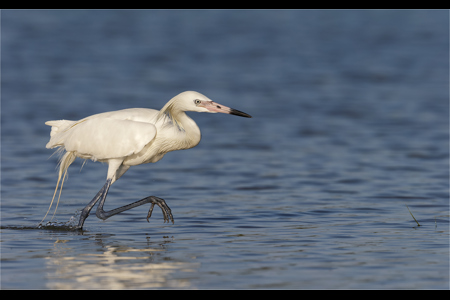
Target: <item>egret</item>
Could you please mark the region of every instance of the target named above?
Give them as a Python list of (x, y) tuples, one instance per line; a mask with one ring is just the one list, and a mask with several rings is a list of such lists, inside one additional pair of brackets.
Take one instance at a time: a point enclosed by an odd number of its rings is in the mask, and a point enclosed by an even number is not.
[(47, 149), (56, 148), (63, 154), (59, 162), (59, 176), (49, 209), (43, 220), (45, 219), (53, 203), (62, 176), (62, 181), (58, 199), (58, 204), (68, 167), (72, 164), (76, 157), (109, 163), (106, 182), (100, 190), (81, 212), (77, 228), (82, 229), (85, 221), (94, 205), (99, 202), (96, 212), (97, 217), (104, 220), (119, 213), (147, 203), (151, 204), (147, 217), (148, 222), (155, 205), (159, 206), (163, 212), (164, 223), (170, 221), (174, 222), (171, 210), (163, 199), (154, 196), (150, 196), (124, 206), (107, 211), (103, 210), (107, 194), (111, 185), (121, 177), (132, 166), (149, 163), (154, 163), (162, 159), (165, 154), (171, 151), (193, 148), (200, 142), (201, 134), (199, 127), (185, 112), (187, 111), (217, 113), (223, 113), (252, 118), (248, 114), (214, 102), (207, 97), (197, 92), (187, 91), (179, 94), (166, 103), (160, 111), (146, 108), (133, 108), (95, 114), (77, 121), (65, 120), (58, 120), (48, 121), (44, 124), (51, 126), (50, 140), (46, 145)]

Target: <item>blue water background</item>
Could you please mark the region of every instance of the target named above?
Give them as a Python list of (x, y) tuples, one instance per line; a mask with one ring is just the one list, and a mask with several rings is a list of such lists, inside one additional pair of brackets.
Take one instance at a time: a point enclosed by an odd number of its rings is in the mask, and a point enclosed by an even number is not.
[[(1, 289), (93, 289), (160, 288), (207, 289), (449, 289), (449, 11), (429, 10), (156, 10), (2, 10), (1, 15)], [(161, 108), (171, 97), (185, 90), (197, 90), (219, 103), (252, 114), (252, 119), (220, 114), (189, 113), (202, 130), (202, 141), (196, 148), (167, 154), (161, 162), (134, 167), (111, 187), (105, 209), (121, 206), (152, 194), (165, 199), (174, 213), (175, 225), (163, 223), (161, 212), (155, 209), (149, 224), (145, 221), (147, 207), (136, 208), (102, 222), (91, 214), (82, 233), (71, 231), (64, 224), (71, 221), (105, 183), (107, 165), (77, 160), (70, 168), (53, 226), (35, 229), (47, 210), (57, 181), (57, 156), (45, 147), (51, 130), (43, 122), (56, 119), (77, 120), (92, 114), (131, 107)], [(406, 206), (407, 205), (421, 226), (417, 226)]]

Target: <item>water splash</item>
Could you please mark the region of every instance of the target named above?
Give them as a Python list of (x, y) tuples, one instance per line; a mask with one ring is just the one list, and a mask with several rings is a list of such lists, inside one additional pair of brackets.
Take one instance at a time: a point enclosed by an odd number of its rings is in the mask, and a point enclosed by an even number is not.
[(45, 224), (39, 223), (37, 227), (36, 226), (37, 229), (54, 230), (71, 231), (78, 230), (78, 221), (81, 211), (77, 210), (74, 215), (70, 217), (68, 221), (64, 222), (53, 221), (49, 221)]

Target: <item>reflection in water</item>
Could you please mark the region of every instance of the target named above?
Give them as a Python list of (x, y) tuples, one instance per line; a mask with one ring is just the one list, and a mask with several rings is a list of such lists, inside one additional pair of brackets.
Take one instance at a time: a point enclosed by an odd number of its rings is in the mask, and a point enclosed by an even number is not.
[(183, 278), (173, 278), (173, 275), (183, 272), (196, 272), (200, 264), (195, 263), (173, 262), (154, 262), (157, 260), (155, 254), (166, 250), (154, 248), (137, 249), (121, 246), (104, 246), (103, 252), (95, 253), (81, 254), (76, 256), (70, 255), (72, 248), (66, 247), (59, 247), (58, 244), (68, 242), (64, 240), (58, 240), (55, 244), (55, 254), (46, 257), (47, 267), (48, 271), (47, 276), (49, 280), (46, 287), (53, 289), (102, 289), (151, 288), (187, 288), (191, 287), (190, 280), (185, 276), (180, 276)]

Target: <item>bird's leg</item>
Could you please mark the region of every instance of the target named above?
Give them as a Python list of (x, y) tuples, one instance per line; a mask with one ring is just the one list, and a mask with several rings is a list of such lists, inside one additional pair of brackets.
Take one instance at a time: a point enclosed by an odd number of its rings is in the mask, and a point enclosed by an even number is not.
[(81, 212), (79, 222), (77, 228), (81, 230), (83, 226), (85, 220), (88, 216), (90, 212), (94, 205), (98, 202), (100, 198), (105, 199), (111, 184), (111, 179), (108, 179), (105, 184), (102, 188), (97, 194)]
[(101, 200), (97, 208), (96, 215), (99, 218), (104, 220), (112, 216), (122, 212), (142, 205), (148, 203), (152, 203), (148, 213), (147, 218), (148, 223), (155, 205), (157, 205), (161, 208), (164, 218), (164, 222), (172, 221), (174, 224), (174, 220), (172, 215), (171, 210), (163, 199), (154, 196), (150, 196), (140, 200), (124, 206), (107, 211), (107, 212), (102, 209), (106, 199), (106, 194)]

